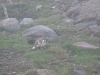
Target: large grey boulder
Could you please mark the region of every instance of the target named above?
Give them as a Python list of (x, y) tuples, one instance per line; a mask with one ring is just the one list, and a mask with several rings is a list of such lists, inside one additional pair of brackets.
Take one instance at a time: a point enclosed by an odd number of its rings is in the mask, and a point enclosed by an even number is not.
[(81, 4), (80, 4), (75, 7), (70, 8), (70, 10), (68, 10), (66, 14), (67, 16), (68, 17), (74, 20), (74, 24), (78, 25), (76, 24), (84, 25), (85, 22), (85, 25), (92, 25), (97, 24), (98, 21), (100, 21), (100, 0), (89, 0), (88, 2)]
[(20, 28), (20, 24), (19, 26), (18, 22), (16, 18), (7, 18), (9, 19), (2, 20), (0, 24), (0, 28), (1, 28), (5, 30), (10, 31), (19, 30)]
[(25, 30), (22, 34), (22, 36), (29, 36), (34, 38), (37, 37), (45, 37), (52, 38), (57, 37), (57, 33), (56, 35), (55, 31), (48, 27), (43, 25), (37, 25), (39, 26), (35, 26)]
[(48, 27), (43, 25), (37, 25), (39, 26), (35, 26), (25, 30), (25, 31), (22, 32), (22, 36), (26, 37), (30, 37), (26, 40), (29, 41), (34, 39), (32, 38), (36, 38), (36, 39), (41, 37), (45, 37), (51, 40), (51, 39), (56, 38), (58, 38), (58, 36), (55, 32), (55, 31)]
[(20, 25), (30, 24), (34, 23), (33, 19), (31, 18), (24, 18), (20, 23)]

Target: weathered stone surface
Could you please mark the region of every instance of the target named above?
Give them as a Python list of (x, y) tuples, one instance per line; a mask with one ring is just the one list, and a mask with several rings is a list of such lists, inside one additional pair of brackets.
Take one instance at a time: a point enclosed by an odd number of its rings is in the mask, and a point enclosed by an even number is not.
[(91, 25), (93, 26), (89, 26), (90, 31), (91, 31), (93, 36), (98, 37), (100, 38), (100, 26), (96, 25)]
[(20, 27), (16, 18), (7, 18), (9, 19), (2, 20), (0, 24), (0, 28), (1, 28), (8, 31), (19, 30), (20, 28)]
[(86, 48), (90, 48), (95, 49), (99, 48), (99, 47), (92, 45), (86, 42), (77, 42), (72, 45), (82, 47)]
[(55, 74), (52, 70), (44, 69), (32, 69), (28, 71), (23, 75), (55, 75)]
[(34, 23), (33, 19), (31, 18), (24, 18), (20, 23), (20, 25), (22, 25)]
[(81, 4), (80, 4), (75, 7), (73, 7), (68, 11), (67, 11), (66, 15), (67, 13), (67, 17), (69, 17), (74, 20), (74, 24), (77, 24), (75, 25), (79, 24), (83, 24), (90, 25), (99, 24), (100, 18), (100, 12), (99, 14), (100, 10), (100, 3), (99, 5), (100, 1), (100, 0), (89, 0), (88, 2)]
[(44, 6), (42, 5), (37, 5), (36, 7), (36, 11), (41, 10), (41, 8)]
[(58, 36), (55, 32), (55, 31), (48, 27), (43, 25), (37, 25), (39, 26), (35, 26), (25, 30), (26, 31), (22, 32), (22, 36), (26, 37), (30, 37), (30, 38), (26, 40), (29, 40), (27, 41), (32, 40), (32, 38), (38, 38), (43, 37), (47, 37), (48, 39), (57, 38)]
[(35, 26), (25, 30), (25, 31), (22, 32), (22, 36), (26, 37), (27, 42), (30, 44), (31, 44), (35, 43), (36, 39), (43, 37), (44, 38), (48, 38), (49, 41), (52, 41), (52, 39), (57, 38), (58, 38), (58, 36), (55, 32), (55, 31), (48, 27), (43, 25), (37, 25), (39, 26)]
[(74, 71), (74, 75), (86, 75), (86, 72), (80, 67), (74, 64), (73, 63)]
[(90, 26), (89, 25), (90, 30), (96, 33), (99, 32), (100, 32), (100, 26), (94, 25)]

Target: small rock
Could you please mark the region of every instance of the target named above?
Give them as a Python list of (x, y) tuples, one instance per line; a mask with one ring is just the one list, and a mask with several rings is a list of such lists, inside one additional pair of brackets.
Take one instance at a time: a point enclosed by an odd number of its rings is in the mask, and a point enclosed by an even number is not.
[(15, 75), (17, 74), (17, 72), (13, 72), (10, 74)]
[(74, 64), (73, 63), (74, 71), (74, 75), (86, 75), (86, 73), (81, 67), (77, 66)]
[(55, 74), (52, 70), (44, 69), (32, 69), (28, 71), (23, 75), (55, 75)]
[(86, 42), (78, 42), (73, 44), (74, 46), (78, 46), (86, 48), (91, 48), (95, 49), (99, 48), (99, 47), (92, 45)]
[(89, 25), (90, 30), (94, 32), (94, 33), (99, 32), (100, 32), (100, 26), (94, 25), (90, 26)]
[(23, 25), (35, 23), (34, 22), (32, 18), (24, 18), (20, 23), (20, 25)]
[(42, 6), (43, 5), (37, 5), (36, 7), (36, 11), (41, 10)]

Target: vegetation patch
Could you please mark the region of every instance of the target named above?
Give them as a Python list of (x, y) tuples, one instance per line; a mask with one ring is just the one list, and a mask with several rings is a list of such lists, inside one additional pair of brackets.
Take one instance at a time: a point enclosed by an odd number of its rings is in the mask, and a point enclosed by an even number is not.
[[(91, 32), (89, 30), (85, 30), (78, 32), (78, 30), (79, 28), (74, 25), (69, 24), (69, 23), (64, 21), (65, 17), (63, 19), (62, 17), (63, 11), (58, 8), (52, 9), (51, 8), (54, 0), (34, 0), (33, 2), (29, 4), (24, 2), (23, 1), (17, 4), (11, 4), (13, 5), (7, 4), (6, 5), (6, 6), (8, 10), (9, 17), (13, 17), (18, 19), (19, 21), (22, 19), (27, 17), (32, 18), (34, 19), (34, 23), (29, 25), (22, 25), (20, 30), (11, 32), (0, 30), (0, 50), (2, 53), (2, 50), (6, 51), (4, 54), (0, 53), (0, 56), (4, 55), (7, 57), (6, 55), (10, 56), (9, 52), (15, 52), (16, 54), (20, 54), (21, 56), (20, 52), (24, 52), (24, 53), (23, 57), (17, 57), (19, 58), (18, 61), (20, 60), (21, 63), (17, 68), (13, 67), (8, 71), (17, 71), (18, 73), (18, 75), (23, 75), (27, 70), (35, 68), (38, 69), (50, 69), (56, 72), (56, 75), (74, 75), (73, 67), (72, 64), (74, 64), (78, 65), (84, 69), (86, 71), (87, 75), (100, 75), (100, 53), (100, 48), (96, 49), (91, 49), (73, 46), (73, 43), (83, 41), (88, 42), (97, 46), (100, 47), (100, 38), (98, 38), (90, 36)], [(41, 50), (37, 48), (34, 50), (31, 49), (33, 45), (28, 44), (25, 37), (22, 37), (22, 32), (27, 29), (33, 26), (37, 26), (35, 25), (45, 25), (53, 29), (59, 35), (59, 39), (55, 39), (47, 44), (46, 47)], [(43, 5), (42, 9), (37, 11), (36, 10), (36, 6), (41, 4), (42, 5)], [(4, 12), (0, 12), (0, 20), (2, 20), (4, 16), (3, 13)], [(1, 64), (0, 62), (0, 68), (2, 67), (4, 71), (5, 72), (6, 72), (5, 68), (3, 68), (5, 64)], [(11, 62), (16, 58), (12, 57), (11, 58), (12, 61), (8, 60)], [(0, 11), (4, 11), (3, 10), (3, 9), (4, 8), (0, 7)], [(25, 66), (23, 66), (23, 64), (25, 61)], [(62, 0), (65, 2), (66, 2), (66, 0)], [(20, 53), (16, 53), (17, 51)], [(7, 64), (7, 61), (6, 62)], [(9, 63), (8, 64), (9, 66)], [(28, 68), (25, 68), (26, 67)]]

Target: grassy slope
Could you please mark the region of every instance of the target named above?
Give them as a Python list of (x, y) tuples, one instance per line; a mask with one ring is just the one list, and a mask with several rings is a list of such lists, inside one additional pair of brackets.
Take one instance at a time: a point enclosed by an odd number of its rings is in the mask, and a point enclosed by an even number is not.
[[(100, 69), (99, 65), (100, 66), (98, 62), (100, 62), (100, 49), (95, 50), (91, 49), (88, 49), (76, 47), (72, 46), (73, 43), (79, 41), (86, 41), (93, 44), (99, 46), (100, 48), (100, 39), (94, 38), (90, 38), (87, 33), (86, 35), (85, 32), (81, 32), (80, 34), (76, 36), (75, 34), (77, 29), (75, 26), (69, 26), (69, 24), (61, 21), (60, 15), (58, 14), (62, 12), (58, 9), (54, 10), (48, 9), (49, 7), (49, 0), (45, 2), (41, 1), (34, 1), (36, 2), (32, 4), (22, 3), (16, 5), (7, 5), (9, 10), (10, 13), (9, 14), (10, 17), (15, 17), (19, 19), (20, 18), (26, 17), (25, 14), (24, 14), (20, 14), (26, 11), (31, 14), (27, 14), (27, 12), (26, 15), (28, 15), (29, 18), (30, 16), (35, 19), (35, 22), (32, 26), (40, 24), (43, 24), (48, 26), (54, 29), (58, 34), (62, 35), (60, 40), (59, 41), (55, 40), (55, 41), (47, 45), (49, 46), (43, 50), (36, 49), (35, 51), (31, 50), (32, 46), (32, 45), (27, 44), (27, 43), (24, 37), (21, 36), (22, 31), (31, 26), (24, 26), (22, 26), (20, 30), (16, 32), (10, 33), (11, 32), (6, 32), (4, 35), (1, 31), (0, 34), (0, 48), (14, 48), (18, 50), (26, 51), (26, 55), (25, 57), (26, 59), (30, 59), (34, 60), (34, 63), (32, 65), (37, 68), (45, 68), (50, 69), (55, 71), (57, 75), (73, 75), (73, 68), (71, 67), (71, 63), (73, 63), (79, 65), (83, 68), (84, 68), (87, 73), (87, 75), (93, 75), (93, 73), (95, 70), (99, 72), (98, 73), (97, 75), (100, 75), (99, 71)], [(14, 10), (14, 7), (12, 6), (19, 6), (20, 8), (18, 14), (11, 14), (15, 11), (10, 11), (13, 7)], [(40, 3), (44, 5), (42, 10), (40, 11), (35, 11), (35, 6)], [(69, 61), (60, 61), (60, 62), (57, 60), (64, 60), (62, 59), (66, 59)], [(52, 62), (54, 62), (53, 64), (49, 64)], [(32, 13), (34, 13), (33, 15), (32, 17)], [(73, 56), (78, 55), (75, 57)], [(59, 26), (61, 27), (58, 27)]]

